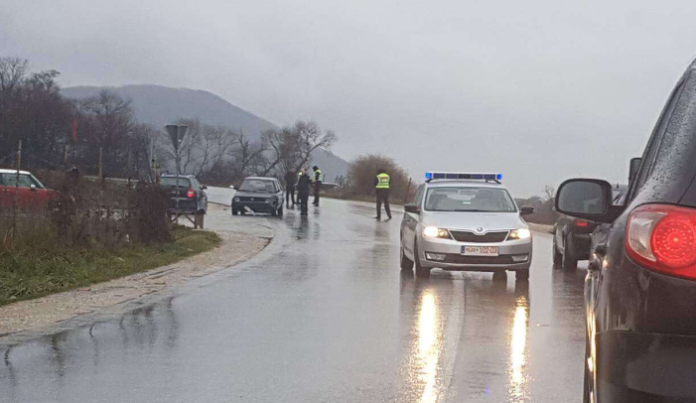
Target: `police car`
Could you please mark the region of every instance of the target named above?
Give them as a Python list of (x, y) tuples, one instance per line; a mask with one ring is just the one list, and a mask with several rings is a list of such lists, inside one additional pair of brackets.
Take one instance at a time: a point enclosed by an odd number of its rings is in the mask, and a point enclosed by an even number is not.
[(521, 216), (533, 213), (533, 207), (518, 207), (506, 188), (501, 183), (503, 174), (491, 173), (467, 173), (427, 172), (425, 183), (418, 188), (413, 203), (407, 204), (401, 226), (401, 270), (411, 270), (415, 266), (417, 276), (428, 277), (432, 268), (456, 271), (485, 271), (494, 272), (515, 271), (517, 280), (527, 280), (532, 257), (532, 237), (528, 226)]

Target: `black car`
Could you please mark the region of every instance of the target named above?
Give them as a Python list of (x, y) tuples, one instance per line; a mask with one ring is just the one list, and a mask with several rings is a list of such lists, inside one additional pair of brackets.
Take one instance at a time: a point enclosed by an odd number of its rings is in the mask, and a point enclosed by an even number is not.
[(612, 187), (605, 180), (571, 179), (561, 184), (556, 196), (556, 207), (559, 212), (578, 218), (602, 223), (592, 236), (592, 253), (585, 285), (587, 332), (584, 397), (584, 402), (691, 402), (696, 401), (696, 250), (696, 117), (696, 61), (687, 70), (672, 93), (657, 123), (641, 159), (635, 160), (637, 168), (622, 204), (612, 206)]
[[(565, 270), (572, 270), (576, 269), (579, 260), (588, 260), (590, 255), (591, 235), (595, 230), (598, 223), (592, 221), (561, 214), (554, 225), (553, 252), (553, 263)], [(625, 197), (626, 187), (617, 185), (613, 190), (613, 199), (612, 204), (622, 204)]]
[(283, 189), (280, 183), (276, 178), (264, 177), (247, 177), (241, 185), (232, 200), (231, 207), (232, 215), (244, 214), (250, 211), (254, 213), (269, 213), (274, 216), (278, 216), (282, 217), (283, 213), (284, 201)]
[(206, 214), (208, 206), (208, 198), (205, 191), (206, 186), (201, 184), (194, 175), (181, 175), (179, 176), (167, 174), (160, 177), (160, 185), (168, 191), (169, 197), (169, 209), (170, 213), (178, 212), (184, 214)]

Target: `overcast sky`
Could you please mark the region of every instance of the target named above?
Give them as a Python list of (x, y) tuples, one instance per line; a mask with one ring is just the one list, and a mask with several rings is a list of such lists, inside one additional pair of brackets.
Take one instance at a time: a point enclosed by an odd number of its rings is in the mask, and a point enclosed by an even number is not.
[(364, 152), (378, 152), (395, 157), (417, 179), (428, 169), (503, 172), (508, 187), (519, 197), (541, 192), (545, 183), (554, 185), (571, 176), (599, 177), (625, 183), (629, 158), (640, 155), (665, 100), (696, 51), (696, 1), (659, 2), (642, 0), (594, 1), (529, 0), (455, 1), (300, 1), (296, 0), (210, 1), (186, 1), (4, 0), (0, 12), (0, 54), (29, 58), (32, 69), (59, 69), (63, 86), (147, 83), (208, 90), (247, 110), (280, 125), (299, 119), (312, 119), (341, 136), (333, 152), (349, 160)]

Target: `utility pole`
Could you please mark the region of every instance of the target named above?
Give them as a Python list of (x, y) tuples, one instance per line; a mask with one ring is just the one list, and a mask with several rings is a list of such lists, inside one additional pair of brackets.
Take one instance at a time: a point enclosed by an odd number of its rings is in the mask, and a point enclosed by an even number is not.
[(165, 126), (174, 147), (175, 154), (176, 174), (176, 193), (175, 202), (176, 204), (175, 221), (178, 225), (179, 200), (180, 196), (179, 183), (179, 179), (181, 174), (180, 169), (180, 147), (187, 132), (189, 126), (185, 125), (177, 125), (171, 124)]

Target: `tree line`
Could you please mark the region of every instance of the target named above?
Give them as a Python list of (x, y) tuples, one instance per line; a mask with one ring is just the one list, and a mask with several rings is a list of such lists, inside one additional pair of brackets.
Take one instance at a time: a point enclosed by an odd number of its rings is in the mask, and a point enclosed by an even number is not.
[[(61, 95), (57, 79), (60, 73), (54, 70), (31, 72), (25, 59), (10, 57), (0, 57), (0, 167), (15, 167), (18, 144), (22, 143), (22, 166), (28, 169), (66, 169), (74, 166), (84, 173), (96, 175), (100, 172), (105, 176), (154, 181), (157, 171), (175, 173), (174, 147), (164, 130), (138, 121), (135, 117), (131, 102), (107, 90), (88, 98), (73, 101)], [(237, 183), (247, 176), (253, 175), (281, 177), (290, 168), (298, 169), (310, 163), (312, 152), (318, 148), (330, 149), (338, 139), (334, 132), (322, 130), (315, 122), (298, 121), (293, 125), (266, 131), (259, 138), (222, 126), (211, 125), (196, 119), (182, 119), (175, 123), (189, 125), (189, 131), (180, 148), (181, 158), (180, 170), (182, 174), (192, 174), (209, 183), (224, 184)]]

